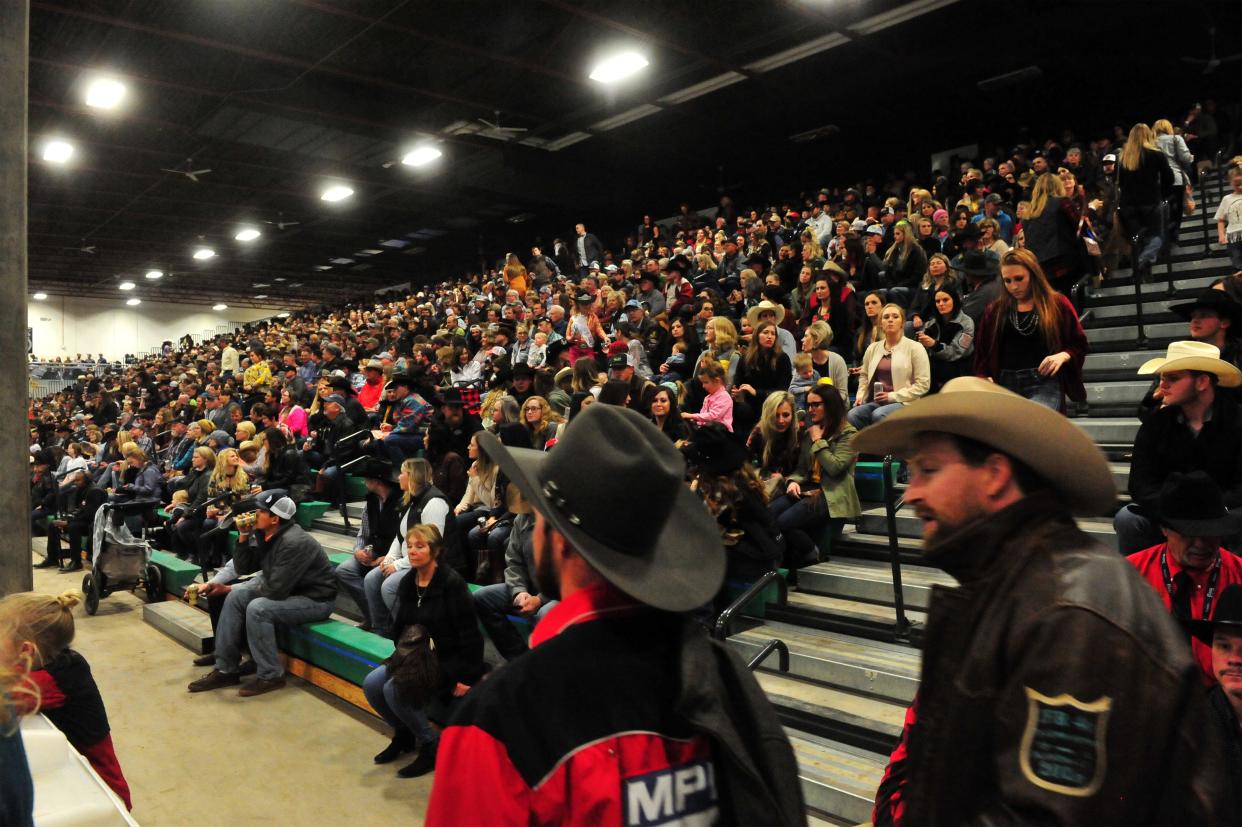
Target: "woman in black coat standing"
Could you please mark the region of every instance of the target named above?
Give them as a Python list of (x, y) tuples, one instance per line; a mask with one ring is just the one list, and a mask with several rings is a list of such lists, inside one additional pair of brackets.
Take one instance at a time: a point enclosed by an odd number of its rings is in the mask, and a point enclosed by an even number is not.
[(1174, 190), (1174, 176), (1167, 159), (1158, 146), (1155, 134), (1147, 124), (1137, 123), (1132, 127), (1118, 160), (1119, 215), (1126, 235), (1131, 242), (1135, 276), (1146, 281), (1164, 243), (1167, 203)]
[[(443, 544), (440, 532), (434, 525), (418, 524), (407, 531), (407, 552), (412, 571), (401, 581), (398, 594), (398, 610), (392, 633), (394, 642), (400, 641), (406, 630), (416, 625), (424, 626), (434, 644), (433, 655), (438, 661), (440, 683), (433, 690), (437, 699), (446, 702), (465, 695), (484, 675), (483, 642), (469, 589), (465, 581), (451, 568), (436, 565)], [(439, 735), (429, 722), (425, 710), (402, 692), (386, 664), (381, 664), (364, 679), (363, 689), (369, 703), (394, 729), (393, 741), (373, 759), (380, 764), (391, 762), (403, 753), (419, 749), (418, 756), (397, 774), (401, 777), (418, 777), (434, 769)]]

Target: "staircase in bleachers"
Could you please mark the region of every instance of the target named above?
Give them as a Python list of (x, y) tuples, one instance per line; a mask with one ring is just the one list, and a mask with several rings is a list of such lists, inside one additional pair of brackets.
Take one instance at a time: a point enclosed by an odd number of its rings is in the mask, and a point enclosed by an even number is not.
[[(896, 522), (906, 616), (914, 626), (905, 640), (894, 639), (895, 612), (885, 509), (882, 503), (864, 503), (864, 514), (834, 548), (831, 561), (801, 571), (785, 605), (767, 604), (763, 618), (742, 618), (729, 640), (745, 658), (753, 657), (772, 638), (783, 640), (789, 651), (789, 672), (780, 673), (776, 656), (767, 658), (756, 674), (778, 710), (796, 749), (808, 811), (830, 823), (855, 824), (869, 820), (874, 793), (890, 750), (900, 733), (904, 712), (918, 685), (920, 630), (932, 585), (953, 583), (943, 572), (920, 565), (920, 525), (910, 509), (898, 509)], [(1184, 220), (1179, 245), (1168, 265), (1158, 264), (1151, 283), (1141, 285), (1147, 343), (1136, 343), (1135, 288), (1128, 269), (1119, 270), (1083, 302), (1084, 321), (1092, 351), (1085, 362), (1088, 408), (1074, 419), (1107, 454), (1124, 502), (1132, 443), (1139, 425), (1135, 408), (1152, 382), (1136, 375), (1139, 364), (1162, 353), (1168, 342), (1187, 337), (1187, 324), (1168, 311), (1168, 305), (1189, 299), (1216, 279), (1229, 274), (1229, 262), (1210, 220), (1226, 183), (1213, 173), (1196, 194), (1196, 200), (1208, 213), (1207, 233), (1200, 213)], [(1110, 513), (1079, 521), (1086, 533), (1108, 546), (1116, 547)]]

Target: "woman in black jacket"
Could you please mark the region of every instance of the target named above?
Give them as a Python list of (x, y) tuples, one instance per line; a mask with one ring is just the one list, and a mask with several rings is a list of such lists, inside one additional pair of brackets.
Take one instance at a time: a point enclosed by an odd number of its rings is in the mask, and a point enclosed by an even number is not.
[[(443, 541), (435, 526), (420, 524), (408, 529), (406, 540), (411, 573), (401, 581), (398, 594), (399, 609), (393, 627), (393, 640), (398, 643), (407, 629), (416, 625), (424, 627), (434, 646), (431, 655), (438, 661), (439, 683), (432, 690), (436, 699), (449, 704), (454, 697), (463, 697), (484, 674), (483, 641), (470, 592), (464, 580), (450, 568), (436, 565)], [(391, 744), (373, 758), (376, 764), (390, 763), (403, 753), (419, 749), (418, 757), (397, 772), (400, 777), (418, 777), (434, 769), (439, 736), (428, 720), (425, 710), (408, 698), (384, 664), (376, 668), (364, 679), (363, 689), (369, 704), (395, 729)]]
[(264, 432), (268, 461), (267, 473), (263, 483), (266, 489), (285, 489), (296, 504), (309, 500), (311, 489), (311, 478), (309, 470), (301, 453), (287, 442), (284, 433), (278, 427), (268, 427)]
[(739, 361), (731, 391), (734, 402), (734, 433), (747, 436), (758, 418), (764, 402), (774, 392), (788, 390), (793, 375), (790, 358), (779, 345), (776, 325), (771, 321), (763, 321), (756, 326), (744, 358)]
[(1119, 215), (1125, 232), (1132, 244), (1132, 254), (1136, 276), (1145, 280), (1149, 279), (1151, 269), (1164, 243), (1166, 203), (1174, 190), (1174, 176), (1167, 159), (1158, 146), (1155, 134), (1147, 124), (1137, 123), (1132, 127), (1118, 160)]

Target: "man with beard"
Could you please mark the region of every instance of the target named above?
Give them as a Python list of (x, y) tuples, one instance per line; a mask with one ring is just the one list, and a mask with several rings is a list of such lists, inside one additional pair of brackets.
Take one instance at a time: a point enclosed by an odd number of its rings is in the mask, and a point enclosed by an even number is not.
[(958, 589), (936, 589), (928, 610), (920, 687), (877, 793), (873, 822), (878, 825), (1013, 823), (1017, 813), (1025, 823), (1116, 825), (1225, 822), (1219, 736), (1209, 731), (1207, 709), (1187, 640), (1131, 565), (1078, 530), (1071, 513), (1098, 514), (1106, 511), (1117, 497), (1107, 461), (1089, 437), (1065, 417), (985, 380), (965, 376), (859, 433), (853, 447), (864, 454), (898, 454), (909, 461), (910, 480), (905, 499), (923, 523), (924, 557), (959, 580)]
[(536, 581), (543, 596), (560, 603), (548, 611), (531, 636), (531, 649), (470, 690), (439, 741), (437, 769), (426, 819), (428, 825), (553, 823), (562, 824), (805, 824), (794, 754), (767, 699), (735, 652), (712, 640), (687, 613), (709, 601), (723, 582), (725, 563), (719, 532), (702, 500), (684, 484), (685, 460), (663, 433), (641, 414), (603, 403), (583, 410), (552, 452), (507, 447), (487, 432), (478, 441), (535, 512), (531, 536)]

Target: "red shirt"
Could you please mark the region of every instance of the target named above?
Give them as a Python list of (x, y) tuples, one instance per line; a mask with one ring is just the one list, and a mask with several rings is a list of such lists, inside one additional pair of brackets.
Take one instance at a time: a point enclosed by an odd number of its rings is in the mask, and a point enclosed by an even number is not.
[(368, 411), (376, 408), (379, 402), (384, 383), (382, 377), (372, 384), (370, 381), (365, 382), (362, 387), (358, 390), (357, 399), (364, 409)]
[[(1172, 610), (1172, 599), (1165, 584), (1160, 558), (1167, 550), (1167, 544), (1161, 544), (1128, 556), (1127, 559), (1153, 587), (1167, 609)], [(1242, 558), (1222, 547), (1219, 551), (1220, 563), (1220, 574), (1216, 588), (1215, 601), (1212, 610), (1214, 615), (1221, 592), (1230, 585), (1242, 583)], [(1186, 569), (1196, 589), (1191, 596), (1191, 615), (1194, 620), (1202, 620), (1203, 606), (1208, 582), (1211, 576), (1211, 568), (1199, 571)], [(1211, 648), (1195, 637), (1192, 641), (1194, 654), (1205, 676), (1205, 684), (1212, 687), (1216, 682), (1212, 666)], [(1174, 577), (1183, 570), (1171, 555), (1166, 555), (1170, 577)]]

